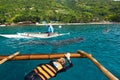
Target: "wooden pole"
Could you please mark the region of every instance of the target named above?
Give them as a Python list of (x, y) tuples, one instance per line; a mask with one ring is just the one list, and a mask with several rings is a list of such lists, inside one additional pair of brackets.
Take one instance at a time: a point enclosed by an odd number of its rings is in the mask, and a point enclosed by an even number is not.
[(15, 53), (6, 57), (2, 58), (2, 60), (0, 60), (0, 64), (2, 64), (8, 60), (13, 58), (14, 57), (20, 53), (18, 52)]
[(83, 51), (79, 50), (78, 49), (78, 53), (82, 55), (81, 56), (87, 57), (89, 59), (102, 71), (109, 80), (120, 80), (116, 77), (104, 67), (93, 57), (87, 53)]
[[(51, 59), (55, 59), (63, 57), (65, 57), (65, 54), (67, 53), (57, 53), (55, 54), (28, 54), (18, 55), (13, 58), (12, 58), (8, 60), (38, 60)], [(83, 58), (83, 56), (79, 55), (81, 54), (75, 53), (69, 53), (71, 54), (71, 58)], [(0, 56), (0, 60), (7, 57), (9, 55), (2, 55), (4, 56)], [(84, 58), (85, 58), (85, 57), (84, 56)]]

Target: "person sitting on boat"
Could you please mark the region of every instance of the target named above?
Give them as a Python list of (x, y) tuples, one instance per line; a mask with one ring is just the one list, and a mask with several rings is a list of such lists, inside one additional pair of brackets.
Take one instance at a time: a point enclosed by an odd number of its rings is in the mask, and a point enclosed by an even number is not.
[[(41, 64), (39, 65), (35, 68), (33, 69), (35, 70), (33, 70), (25, 76), (25, 80), (49, 80), (51, 78), (56, 76), (57, 74), (58, 73), (63, 72), (67, 70), (73, 66), (73, 65), (70, 59), (70, 53), (66, 53), (68, 54), (65, 54), (65, 56), (67, 59), (67, 63), (65, 59), (65, 58), (60, 58), (54, 61), (52, 59), (49, 63), (45, 64)], [(68, 64), (70, 65), (67, 65)]]
[(48, 35), (49, 36), (54, 33), (54, 29), (52, 25), (50, 24), (52, 23), (49, 23), (48, 28), (48, 33), (47, 31)]

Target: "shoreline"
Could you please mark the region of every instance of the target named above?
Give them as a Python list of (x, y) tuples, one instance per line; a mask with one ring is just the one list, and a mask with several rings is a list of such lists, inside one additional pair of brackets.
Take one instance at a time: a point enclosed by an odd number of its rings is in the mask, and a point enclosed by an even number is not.
[[(53, 25), (80, 25), (93, 24), (120, 24), (120, 22), (109, 22), (105, 21), (107, 22), (96, 22), (84, 23), (50, 23)], [(38, 23), (34, 25), (39, 25), (37, 26), (42, 25), (40, 26), (44, 25), (47, 25), (47, 23), (42, 24)]]
[[(80, 25), (93, 24), (120, 24), (120, 22), (91, 22), (89, 23), (50, 23), (53, 25)], [(6, 24), (1, 24), (0, 27), (13, 26), (19, 26), (30, 25), (43, 26), (47, 25), (49, 23), (42, 23), (44, 24), (40, 23), (29, 23), (31, 24), (27, 23), (29, 24), (25, 23), (21, 24), (16, 23), (12, 23), (8, 25)]]

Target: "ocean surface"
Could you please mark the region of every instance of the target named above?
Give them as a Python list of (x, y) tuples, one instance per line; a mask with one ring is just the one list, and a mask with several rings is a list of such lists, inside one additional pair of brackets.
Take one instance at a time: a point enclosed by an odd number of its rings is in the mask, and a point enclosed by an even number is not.
[[(78, 49), (79, 50), (82, 50), (86, 52), (90, 53), (106, 68), (117, 77), (120, 79), (120, 24), (88, 24), (84, 25), (63, 25), (60, 29), (59, 26), (54, 26), (53, 25), (55, 32), (62, 33), (70, 33), (69, 35), (65, 35), (57, 37), (45, 39), (33, 38), (25, 39), (27, 38), (16, 39), (18, 38), (9, 38), (1, 37), (0, 35), (0, 55), (9, 55), (19, 51), (23, 54), (42, 54), (63, 53), (72, 52), (76, 53)], [(105, 76), (89, 59), (85, 58), (72, 58), (73, 67), (65, 72), (59, 74), (55, 77), (49, 80), (108, 80)], [(46, 63), (50, 61), (48, 60), (27, 60), (25, 61), (8, 61), (1, 65), (0, 66), (0, 80), (24, 80), (24, 76), (37, 66), (37, 65), (41, 63)], [(26, 32), (46, 32), (46, 27), (44, 26), (13, 26), (9, 27), (0, 27), (0, 34), (15, 34), (19, 32), (21, 33)], [(75, 40), (81, 37), (85, 40), (82, 41), (74, 41)], [(71, 40), (71, 42), (68, 40), (73, 39), (73, 43)], [(69, 42), (65, 42), (68, 41), (69, 41)]]

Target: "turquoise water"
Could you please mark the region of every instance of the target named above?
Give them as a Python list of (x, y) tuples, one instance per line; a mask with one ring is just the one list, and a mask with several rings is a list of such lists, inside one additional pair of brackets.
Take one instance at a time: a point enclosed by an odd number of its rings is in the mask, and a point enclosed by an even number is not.
[[(26, 39), (10, 39), (2, 37), (0, 37), (0, 55), (4, 55), (5, 54), (9, 55), (17, 51), (20, 51), (22, 55), (23, 54), (33, 54), (38, 53), (36, 54), (42, 53), (46, 54), (47, 53), (51, 54), (54, 53), (71, 52), (75, 52), (78, 50), (83, 50), (89, 53), (90, 53), (104, 66), (117, 77), (120, 79), (120, 32), (120, 24), (102, 24), (100, 25), (80, 25), (72, 26), (74, 25), (66, 26), (62, 26), (62, 28), (57, 27), (59, 26), (54, 26), (55, 32), (61, 33), (65, 33), (70, 32), (70, 35), (66, 35), (58, 37), (47, 39), (40, 39), (36, 38)], [(74, 58), (72, 60), (74, 67), (67, 71), (63, 73), (58, 74), (57, 76), (49, 80), (108, 80), (100, 70), (89, 60), (85, 58), (81, 58), (79, 59)], [(0, 80), (24, 80), (24, 76), (35, 67), (40, 63), (45, 63), (49, 61), (50, 60), (29, 60), (25, 61), (8, 61), (1, 65), (0, 66)], [(18, 32), (45, 32), (46, 28), (42, 26), (16, 26), (12, 27), (0, 27), (0, 34), (14, 34)], [(73, 38), (78, 38), (76, 37), (81, 37), (85, 39), (82, 42), (80, 41), (74, 43), (70, 43), (66, 44), (62, 43), (57, 45), (55, 44), (60, 42), (61, 41), (65, 42), (63, 41)], [(106, 29), (110, 30), (107, 32), (105, 32)], [(52, 44), (47, 44), (47, 43), (51, 43)]]

